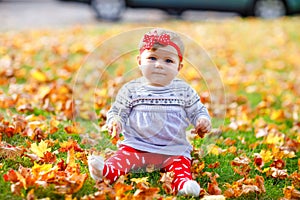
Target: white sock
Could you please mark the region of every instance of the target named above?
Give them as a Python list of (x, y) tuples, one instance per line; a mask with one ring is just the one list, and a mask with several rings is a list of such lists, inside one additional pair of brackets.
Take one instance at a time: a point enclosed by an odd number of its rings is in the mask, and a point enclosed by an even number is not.
[(102, 173), (104, 166), (104, 159), (100, 156), (92, 155), (88, 157), (88, 164), (89, 170), (91, 177), (95, 180), (102, 180)]
[(200, 193), (200, 186), (196, 181), (192, 180), (189, 180), (185, 182), (182, 189), (178, 191), (178, 195), (189, 195), (191, 196), (198, 197)]

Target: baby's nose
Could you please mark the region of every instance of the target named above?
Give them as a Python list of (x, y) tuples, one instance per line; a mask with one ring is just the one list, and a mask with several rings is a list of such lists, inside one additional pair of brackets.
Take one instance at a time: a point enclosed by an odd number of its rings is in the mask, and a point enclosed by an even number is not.
[(158, 59), (155, 64), (155, 67), (158, 68), (163, 68), (163, 65)]

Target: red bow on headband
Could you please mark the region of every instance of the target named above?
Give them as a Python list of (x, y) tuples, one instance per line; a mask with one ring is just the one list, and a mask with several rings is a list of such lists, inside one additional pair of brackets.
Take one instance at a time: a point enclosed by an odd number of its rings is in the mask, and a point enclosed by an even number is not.
[(144, 42), (145, 42), (144, 48), (147, 49), (151, 49), (155, 43), (158, 43), (164, 45), (169, 45), (171, 41), (170, 40), (170, 36), (166, 34), (163, 34), (159, 36), (157, 35), (152, 34), (154, 35), (145, 35), (143, 41)]
[(168, 45), (169, 45), (173, 46), (176, 50), (178, 54), (180, 61), (182, 61), (182, 55), (180, 49), (175, 43), (170, 40), (170, 35), (166, 34), (158, 35), (157, 32), (154, 32), (154, 33), (150, 35), (146, 34), (144, 35), (143, 42), (145, 43), (143, 47), (140, 49), (140, 53), (142, 53), (145, 49), (150, 50), (153, 46), (154, 44), (158, 43), (165, 46)]

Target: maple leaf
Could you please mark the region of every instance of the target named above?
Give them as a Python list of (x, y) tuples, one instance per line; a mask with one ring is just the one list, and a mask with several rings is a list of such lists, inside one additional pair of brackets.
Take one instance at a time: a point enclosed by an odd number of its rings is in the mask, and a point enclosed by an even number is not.
[(264, 172), (266, 172), (267, 176), (270, 176), (274, 178), (285, 179), (288, 177), (288, 174), (286, 169), (278, 169), (274, 167), (272, 167), (264, 169)]
[(223, 141), (225, 145), (230, 146), (234, 146), (232, 145), (236, 144), (236, 140), (234, 140), (230, 138), (227, 138)]
[(108, 198), (111, 199), (115, 199), (116, 192), (113, 187), (108, 183), (111, 181), (106, 181), (104, 178), (102, 181), (96, 182), (95, 189), (96, 187), (98, 191), (94, 194), (91, 196), (95, 197), (91, 199), (103, 199), (103, 200)]
[(300, 191), (297, 190), (293, 187), (295, 186), (287, 186), (289, 187), (284, 188), (284, 197), (285, 199), (283, 200), (295, 200), (300, 198)]
[(208, 168), (213, 169), (218, 168), (220, 166), (220, 162), (216, 161), (218, 162), (212, 163), (214, 164), (210, 164), (209, 163)]
[(232, 167), (233, 165), (233, 169), (234, 171), (242, 176), (247, 176), (249, 174), (250, 170), (250, 165), (249, 167), (250, 162), (250, 159), (248, 157), (244, 156), (239, 156), (241, 157), (237, 157), (232, 161), (231, 162)]
[(65, 127), (64, 130), (69, 134), (79, 134), (83, 133), (84, 129), (81, 127), (79, 123), (73, 122), (73, 124)]
[(255, 153), (254, 156), (254, 163), (257, 168), (261, 171), (261, 169), (264, 165), (264, 163), (263, 159), (261, 155), (257, 153)]
[(148, 178), (149, 177), (144, 177), (140, 178), (132, 178), (129, 180), (137, 184), (142, 183), (146, 185), (149, 185)]
[(226, 152), (229, 153), (236, 155), (237, 155), (237, 147), (235, 146), (230, 146), (227, 150)]
[(5, 181), (17, 182), (18, 180), (17, 172), (15, 170), (11, 169), (7, 172), (7, 173), (3, 175), (3, 177)]
[(294, 172), (290, 175), (290, 177), (292, 180), (293, 185), (297, 188), (300, 188), (300, 173), (297, 173), (296, 171)]
[(65, 162), (62, 158), (61, 161), (57, 163), (58, 169), (58, 171), (65, 171), (65, 170), (67, 166), (67, 164), (65, 164)]
[(133, 195), (133, 197), (132, 199), (136, 200), (143, 199), (148, 200), (157, 199), (159, 196), (159, 194), (158, 194), (160, 190), (159, 188), (149, 187), (143, 183), (138, 183), (136, 187), (137, 187), (137, 189)]
[(68, 151), (67, 160), (67, 168), (71, 168), (71, 169), (76, 167), (77, 166), (76, 161), (75, 152), (73, 148)]
[(264, 163), (266, 163), (270, 162), (273, 158), (272, 152), (268, 150), (261, 150), (260, 155), (262, 158)]
[(258, 193), (260, 191), (258, 187), (255, 185), (242, 185), (242, 194), (254, 193)]
[(48, 144), (44, 141), (42, 140), (38, 145), (35, 143), (31, 144), (30, 150), (35, 154), (41, 158), (44, 157), (44, 153), (48, 152), (46, 151), (51, 151), (51, 148), (48, 148)]
[(284, 179), (288, 177), (288, 174), (286, 169), (281, 170), (276, 168), (271, 168), (270, 172), (272, 177), (275, 178)]
[(56, 155), (48, 151), (46, 152), (45, 152), (43, 157), (39, 159), (41, 160), (39, 161), (42, 161), (44, 163), (55, 163), (56, 161)]
[(255, 185), (260, 189), (260, 193), (265, 193), (266, 191), (264, 184), (264, 178), (261, 176), (256, 175), (255, 178), (255, 182), (256, 180)]
[(0, 145), (0, 157), (2, 158), (13, 159), (17, 157), (21, 157), (24, 153), (26, 150), (24, 148), (20, 147), (16, 147), (11, 145), (4, 142), (1, 142)]
[(210, 144), (208, 147), (208, 153), (213, 155), (217, 155), (217, 156), (227, 151), (222, 149), (221, 148), (214, 144)]
[(70, 150), (71, 149), (73, 149), (78, 152), (83, 152), (83, 150), (76, 141), (72, 139), (68, 139), (68, 141), (64, 141), (60, 143), (60, 147), (59, 151), (62, 152), (66, 152)]
[(200, 175), (205, 167), (205, 162), (201, 161), (200, 161), (197, 159), (196, 159), (192, 161), (192, 165), (191, 170), (193, 178), (195, 178), (199, 176), (200, 176)]
[(278, 121), (282, 121), (286, 118), (285, 115), (284, 110), (273, 110), (270, 116), (271, 119), (274, 120)]
[(172, 188), (172, 184), (174, 176), (174, 172), (167, 172), (165, 173), (161, 173), (160, 183), (161, 181), (162, 183), (162, 187), (167, 194), (172, 194), (173, 192)]
[(48, 79), (45, 73), (44, 74), (41, 70), (33, 69), (30, 73), (31, 77), (35, 80), (39, 82), (46, 82)]
[(36, 199), (35, 195), (34, 194), (34, 189), (31, 189), (27, 194), (26, 198), (27, 200), (31, 200)]
[(264, 143), (267, 144), (273, 144), (278, 145), (280, 146), (284, 144), (284, 141), (285, 135), (281, 133), (271, 132), (266, 136)]
[(274, 161), (273, 159), (273, 162), (270, 166), (270, 167), (274, 167), (278, 169), (283, 169), (285, 166), (285, 162), (281, 159), (275, 159)]
[(114, 188), (116, 194), (115, 195), (116, 199), (124, 199), (122, 198), (127, 199), (125, 198), (130, 199), (132, 199), (129, 197), (133, 196), (129, 193), (127, 193), (133, 189), (134, 188), (130, 185), (128, 185), (123, 183), (117, 182), (118, 183), (114, 184), (113, 188)]
[(200, 199), (203, 200), (225, 200), (226, 199), (225, 196), (221, 195), (206, 195), (202, 198)]
[(224, 192), (224, 196), (228, 198), (238, 197), (244, 194), (253, 193), (259, 193), (257, 194), (265, 193), (266, 191), (264, 185), (264, 181), (263, 177), (259, 176), (256, 176), (255, 179), (247, 178), (243, 178), (237, 181), (236, 181), (231, 185), (227, 183), (225, 184), (227, 188), (228, 189)]
[(218, 174), (212, 175), (212, 173), (206, 172), (204, 174), (209, 176), (209, 177), (211, 181), (212, 182), (208, 183), (208, 189), (207, 189), (209, 194), (212, 195), (220, 195), (222, 192), (223, 191), (219, 188), (218, 183), (216, 179), (220, 177), (219, 176)]
[(68, 176), (68, 175), (62, 179), (65, 183), (62, 185), (56, 185), (55, 188), (56, 189), (58, 193), (63, 194), (72, 194), (78, 192), (82, 187), (84, 183), (88, 176), (87, 174), (80, 174), (74, 173), (72, 174)]
[(52, 164), (44, 164), (40, 165), (35, 162), (34, 161), (34, 165), (31, 169), (32, 172), (35, 177), (41, 176), (39, 175), (41, 174), (45, 174), (51, 171), (52, 168)]

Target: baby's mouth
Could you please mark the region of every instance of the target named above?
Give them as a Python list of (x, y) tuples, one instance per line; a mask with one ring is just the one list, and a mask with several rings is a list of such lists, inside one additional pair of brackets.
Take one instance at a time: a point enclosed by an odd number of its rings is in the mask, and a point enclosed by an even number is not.
[(152, 74), (157, 75), (165, 75), (165, 73), (159, 72), (152, 72)]

